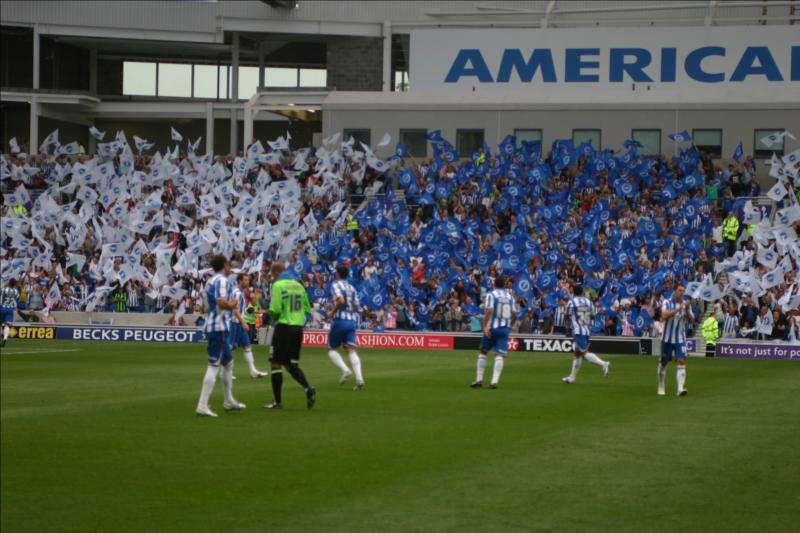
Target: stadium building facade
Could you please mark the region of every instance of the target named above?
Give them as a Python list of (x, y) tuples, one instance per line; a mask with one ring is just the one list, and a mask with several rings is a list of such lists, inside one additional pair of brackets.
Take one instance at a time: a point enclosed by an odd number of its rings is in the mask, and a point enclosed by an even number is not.
[(204, 137), (201, 150), (235, 154), (254, 138), (275, 138), (288, 130), (299, 146), (339, 131), (372, 145), (386, 131), (406, 145), (414, 157), (428, 156), (425, 133), (437, 128), (466, 156), (485, 141), (494, 146), (509, 132), (520, 140), (590, 139), (595, 147), (619, 149), (626, 138), (640, 140), (646, 153), (672, 153), (676, 146), (666, 136), (672, 132), (689, 130), (696, 144), (726, 163), (741, 140), (745, 152), (762, 158), (796, 149), (797, 141), (787, 137), (781, 146), (764, 147), (758, 141), (768, 133), (795, 128), (800, 122), (800, 17), (796, 1), (627, 2), (613, 1), (450, 2), (186, 1), (152, 3), (124, 2), (7, 1), (0, 3), (2, 26), (2, 143), (27, 132), (27, 145), (38, 145), (48, 131), (59, 127), (63, 139), (77, 139), (92, 151), (94, 141), (86, 126), (112, 131), (123, 129), (160, 144), (168, 143), (169, 125), (177, 125), (190, 138)]

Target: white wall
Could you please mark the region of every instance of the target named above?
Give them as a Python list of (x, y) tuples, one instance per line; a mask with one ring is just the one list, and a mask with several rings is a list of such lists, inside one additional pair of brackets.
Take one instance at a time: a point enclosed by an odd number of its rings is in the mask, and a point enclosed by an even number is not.
[[(370, 128), (374, 144), (387, 131), (393, 138), (391, 146), (378, 151), (378, 155), (388, 155), (387, 150), (392, 150), (399, 135), (399, 130), (409, 128), (441, 129), (444, 137), (456, 144), (456, 129), (484, 129), (485, 140), (494, 150), (504, 136), (517, 129), (543, 129), (543, 145), (548, 148), (554, 140), (560, 138), (572, 138), (572, 129), (598, 129), (602, 131), (601, 148), (621, 149), (624, 140), (630, 138), (632, 129), (661, 129), (661, 152), (672, 156), (676, 144), (666, 136), (672, 132), (695, 129), (723, 129), (722, 162), (727, 163), (741, 139), (746, 154), (753, 154), (754, 128), (783, 128), (794, 132), (800, 139), (800, 105), (781, 109), (671, 109), (599, 110), (584, 109), (536, 110), (513, 109), (509, 110), (428, 110), (400, 109), (382, 110), (373, 107), (365, 110), (347, 109), (323, 109), (323, 132), (325, 136), (345, 128)], [(786, 153), (800, 147), (797, 141), (786, 139)], [(764, 165), (758, 170), (761, 177), (766, 176)], [(772, 183), (768, 177), (762, 184)]]

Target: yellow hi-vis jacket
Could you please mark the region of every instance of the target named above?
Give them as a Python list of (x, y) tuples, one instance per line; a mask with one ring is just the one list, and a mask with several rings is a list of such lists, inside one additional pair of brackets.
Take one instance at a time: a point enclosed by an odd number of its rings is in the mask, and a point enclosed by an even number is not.
[(719, 326), (716, 317), (712, 314), (705, 320), (702, 326), (702, 334), (705, 339), (706, 344), (715, 345), (719, 336)]
[(739, 223), (738, 219), (734, 216), (730, 216), (724, 220), (723, 225), (723, 235), (724, 239), (729, 240), (736, 240), (738, 232), (739, 227)]

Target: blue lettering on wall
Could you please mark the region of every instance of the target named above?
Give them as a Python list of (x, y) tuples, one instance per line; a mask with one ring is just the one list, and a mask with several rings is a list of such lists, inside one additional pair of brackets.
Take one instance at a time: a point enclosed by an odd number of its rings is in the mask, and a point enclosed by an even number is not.
[[(470, 76), (476, 76), (480, 82), (493, 82), (491, 74), (479, 49), (463, 49), (460, 50), (451, 67), (445, 79), (445, 83), (456, 83), (461, 77)], [(469, 69), (467, 66), (468, 63), (472, 65)]]
[(716, 83), (724, 81), (725, 77), (723, 73), (708, 73), (702, 69), (702, 62), (706, 57), (713, 56), (725, 56), (725, 47), (707, 46), (695, 50), (689, 53), (685, 60), (685, 70), (688, 76), (694, 80), (706, 83)]
[(535, 49), (526, 63), (520, 49), (505, 49), (502, 58), (496, 81), (499, 83), (509, 83), (512, 71), (516, 70), (521, 81), (524, 82), (531, 82), (537, 70), (541, 69), (542, 80), (547, 83), (552, 83), (557, 81), (556, 73), (554, 64), (552, 54), (550, 49)]
[[(456, 83), (465, 78), (472, 78), (479, 83), (510, 83), (515, 72), (521, 82), (530, 83), (537, 79), (537, 72), (542, 83), (555, 83), (559, 81), (554, 56), (554, 50), (547, 48), (533, 49), (527, 59), (521, 48), (504, 49), (495, 78), (480, 49), (463, 49), (459, 50), (444, 80), (445, 83)], [(625, 81), (626, 76), (635, 82), (653, 82), (653, 77), (646, 69), (652, 65), (652, 52), (644, 48), (610, 48), (608, 60), (608, 81), (617, 83)], [(764, 46), (752, 46), (745, 49), (729, 78), (729, 82), (743, 82), (750, 76), (762, 76), (769, 82), (782, 82), (786, 77), (775, 58), (776, 51)], [(599, 57), (602, 51), (598, 48), (566, 48), (564, 52), (563, 81), (569, 83), (597, 83), (601, 78)], [(711, 72), (708, 65), (704, 66), (703, 61), (712, 56), (725, 57), (727, 52), (723, 46), (705, 46), (689, 51), (683, 62), (683, 69), (687, 77), (698, 82), (712, 84), (726, 81), (727, 72)], [(676, 82), (679, 76), (677, 64), (678, 52), (676, 47), (661, 48), (659, 82)], [(800, 46), (791, 46), (790, 72), (788, 78), (792, 81), (800, 81)]]
[(599, 55), (601, 49), (595, 48), (579, 48), (575, 49), (565, 49), (565, 82), (599, 82), (599, 74), (582, 74), (582, 68), (599, 68), (599, 61), (583, 61), (581, 57), (591, 55)]
[[(622, 82), (624, 72), (635, 82), (652, 82), (651, 77), (645, 73), (643, 69), (651, 63), (652, 58), (651, 54), (648, 50), (640, 48), (613, 48), (610, 50), (609, 77), (610, 82)], [(634, 57), (634, 62), (626, 62), (625, 57)]]
[(676, 82), (677, 48), (661, 48), (661, 73), (660, 82)]
[[(747, 47), (729, 81), (743, 81), (748, 75), (765, 75), (768, 81), (783, 81), (783, 78), (777, 65), (772, 55), (767, 47), (760, 46), (756, 47)], [(759, 62), (759, 66), (753, 65), (757, 59)]]

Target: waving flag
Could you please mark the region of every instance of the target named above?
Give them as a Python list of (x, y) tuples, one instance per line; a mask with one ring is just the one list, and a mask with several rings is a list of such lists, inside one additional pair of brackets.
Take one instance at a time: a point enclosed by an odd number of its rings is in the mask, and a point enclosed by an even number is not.
[(91, 126), (89, 129), (90, 133), (96, 140), (101, 141), (104, 139), (105, 133), (98, 130), (95, 126)]
[(636, 140), (632, 139), (626, 139), (623, 144), (624, 148), (628, 149), (629, 150), (632, 148), (642, 148), (644, 147), (642, 143)]
[(42, 143), (41, 146), (46, 147), (52, 144), (56, 144), (59, 142), (58, 139), (58, 129), (56, 129), (48, 135)]
[(743, 149), (743, 145), (741, 141), (738, 144), (732, 157), (734, 161), (739, 162), (742, 158), (744, 154)]
[(12, 137), (9, 142), (10, 149), (10, 153), (14, 154), (18, 154), (22, 151), (21, 150), (18, 144), (16, 137)]
[(784, 131), (780, 132), (776, 132), (761, 138), (760, 141), (762, 144), (770, 148), (775, 144), (779, 143), (783, 141), (784, 137), (788, 136), (793, 139), (795, 138), (791, 133)]
[(171, 140), (179, 142), (181, 142), (183, 139), (182, 135), (173, 127), (171, 127)]
[(684, 131), (669, 134), (668, 137), (676, 142), (687, 142), (693, 140), (687, 130), (682, 130)]
[(441, 135), (441, 130), (437, 130), (439, 129), (433, 131), (426, 134), (426, 140), (432, 142), (443, 142), (444, 140)]

